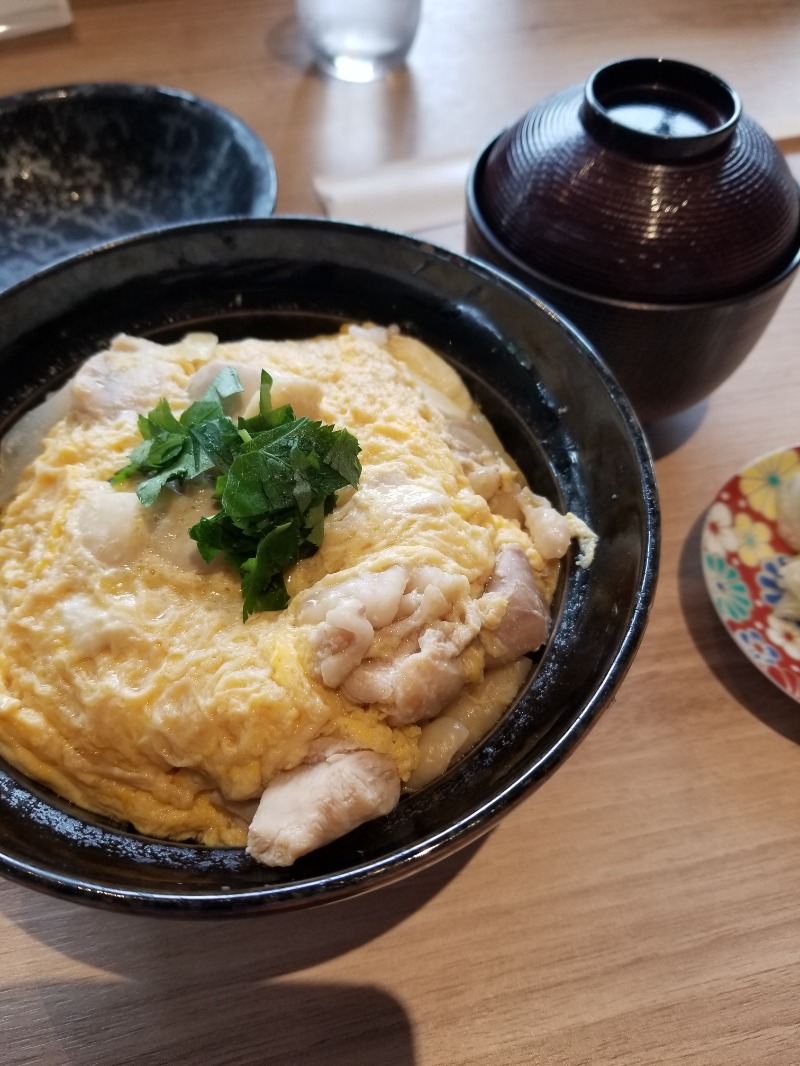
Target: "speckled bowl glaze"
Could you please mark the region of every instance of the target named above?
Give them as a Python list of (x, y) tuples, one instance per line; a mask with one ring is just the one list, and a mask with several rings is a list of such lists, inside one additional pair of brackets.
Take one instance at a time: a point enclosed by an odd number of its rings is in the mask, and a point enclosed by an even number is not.
[(277, 197), (277, 181), (273, 161), (267, 148), (239, 118), (210, 102), (170, 88), (145, 85), (97, 83), (36, 90), (0, 99), (0, 289), (12, 285), (45, 266), (118, 237), (196, 220), (272, 214)]
[(568, 316), (591, 339), (618, 378), (641, 418), (648, 422), (675, 413), (703, 399), (739, 365), (757, 341), (784, 294), (800, 260), (800, 195), (783, 156), (760, 126), (743, 113), (736, 92), (715, 75), (683, 62), (659, 59), (631, 59), (596, 70), (585, 83), (547, 98), (487, 145), (474, 164), (468, 184), (468, 249), (518, 278)]
[(565, 558), (550, 637), (512, 707), (476, 748), (431, 785), (403, 798), (395, 810), (281, 870), (262, 867), (240, 850), (155, 841), (76, 809), (0, 762), (0, 873), (45, 891), (101, 907), (186, 916), (250, 915), (328, 902), (378, 887), (422, 869), (480, 836), (554, 772), (610, 701), (637, 651), (654, 594), (659, 550), (659, 513), (653, 470), (645, 440), (624, 396), (593, 350), (573, 328), (523, 289), (482, 264), (402, 235), (321, 220), (279, 218), (200, 224), (119, 242), (52, 268), (0, 295), (0, 432), (120, 330), (169, 342), (190, 329), (210, 329), (223, 338), (311, 336), (353, 320), (397, 325), (437, 350), (457, 368), (530, 483), (559, 506), (581, 515), (600, 536), (594, 565), (582, 570), (571, 555)]

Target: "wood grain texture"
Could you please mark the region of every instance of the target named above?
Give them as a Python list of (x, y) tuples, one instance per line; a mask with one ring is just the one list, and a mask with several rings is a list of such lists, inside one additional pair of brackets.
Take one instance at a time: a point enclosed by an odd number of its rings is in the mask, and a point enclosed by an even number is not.
[[(793, 288), (753, 354), (707, 403), (652, 436), (663, 514), (662, 566), (656, 602), (640, 653), (613, 704), (565, 766), (476, 846), (403, 883), (333, 907), (264, 919), (196, 924), (97, 913), (0, 882), (0, 1061), (6, 1066), (223, 1066), (351, 1063), (388, 1066), (751, 1066), (795, 1066), (800, 1060), (800, 906), (800, 709), (745, 662), (716, 618), (704, 590), (699, 560), (699, 522), (718, 488), (751, 457), (800, 439), (800, 288)], [(0, 44), (0, 94), (85, 80), (155, 81), (199, 93), (237, 112), (265, 139), (276, 157), (282, 213), (319, 212), (310, 179), (315, 172), (358, 172), (394, 159), (471, 152), (540, 97), (579, 80), (608, 59), (642, 53), (686, 58), (718, 72), (738, 89), (747, 110), (777, 136), (800, 135), (800, 6), (789, 0), (664, 0), (658, 6), (615, 0), (428, 0), (408, 71), (373, 86), (334, 85), (309, 72), (288, 0), (73, 0), (73, 27)], [(459, 246), (461, 229), (443, 231), (442, 241)]]

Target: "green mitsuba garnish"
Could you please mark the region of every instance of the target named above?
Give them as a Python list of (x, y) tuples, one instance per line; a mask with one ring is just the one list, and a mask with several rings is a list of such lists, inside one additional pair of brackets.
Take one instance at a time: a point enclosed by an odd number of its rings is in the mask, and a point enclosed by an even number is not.
[(203, 396), (177, 418), (163, 397), (148, 415), (137, 418), (143, 442), (129, 455), (129, 463), (114, 475), (111, 484), (119, 484), (135, 476), (143, 477), (136, 494), (144, 506), (151, 507), (167, 484), (177, 488), (196, 478), (214, 479), (219, 511), (211, 517), (203, 518), (188, 531), (207, 563), (221, 553), (240, 573), (243, 599), (243, 620), (258, 611), (282, 609), (290, 602), (283, 575), (290, 566), (317, 551), (322, 541), (324, 517), (334, 509), (337, 491), (348, 485), (357, 486), (361, 471), (358, 440), (346, 430), (302, 417), (296, 418), (290, 405), (271, 408), (271, 376), (262, 369), (258, 415), (235, 422), (224, 411), (225, 401), (243, 390), (234, 368), (223, 369)]

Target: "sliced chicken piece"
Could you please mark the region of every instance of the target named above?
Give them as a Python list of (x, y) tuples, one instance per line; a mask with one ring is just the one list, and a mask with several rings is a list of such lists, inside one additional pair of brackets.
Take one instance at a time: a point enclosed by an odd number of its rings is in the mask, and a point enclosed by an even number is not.
[(379, 346), (385, 346), (391, 335), (398, 332), (390, 327), (381, 326), (373, 324), (351, 324), (344, 329), (346, 333), (353, 337), (365, 340)]
[(92, 421), (106, 417), (113, 417), (126, 411), (143, 411), (153, 407), (175, 382), (176, 365), (157, 357), (163, 353), (163, 348), (147, 340), (122, 336), (116, 339), (111, 348), (92, 357), (83, 365), (71, 381), (71, 409), (74, 414)]
[(522, 523), (522, 512), (519, 506), (519, 489), (516, 485), (512, 485), (509, 489), (502, 489), (494, 494), (491, 505), (492, 509), (492, 513), (498, 515), (502, 518), (512, 518), (518, 522)]
[(372, 704), (388, 704), (392, 700), (399, 662), (412, 652), (408, 651), (400, 657), (383, 659), (379, 658), (367, 660), (358, 665), (345, 680), (342, 687), (344, 694), (352, 701), (364, 706)]
[(509, 469), (503, 458), (483, 440), (466, 421), (451, 421), (448, 425), (448, 443), (457, 457), (473, 491), (489, 501), (503, 488), (504, 474), (508, 474)]
[(375, 654), (381, 654), (381, 646), (393, 646), (411, 635), (416, 635), (425, 627), (433, 622), (443, 618), (451, 611), (452, 605), (440, 588), (431, 583), (421, 591), (414, 590), (402, 598), (398, 619), (383, 629), (375, 649)]
[(478, 634), (481, 627), (481, 617), (477, 604), (468, 598), (464, 603), (464, 619), (454, 622), (442, 622), (428, 627), (402, 643), (393, 657), (369, 659), (358, 666), (344, 682), (343, 691), (352, 701), (364, 704), (376, 703), (385, 707), (387, 723), (393, 726), (415, 723), (434, 717), (458, 695), (467, 681), (462, 655)]
[(100, 597), (91, 591), (77, 592), (60, 599), (54, 610), (54, 616), (63, 630), (65, 641), (78, 656), (92, 659), (102, 651), (107, 651), (116, 656), (132, 655), (141, 629), (141, 619), (137, 615), (137, 604), (134, 596), (128, 594)]
[(226, 403), (226, 410), (233, 414), (241, 412), (252, 397), (258, 396), (260, 388), (261, 372), (259, 367), (249, 363), (231, 362), (224, 362), (220, 360), (211, 360), (195, 372), (190, 379), (187, 389), (190, 400), (195, 401), (201, 399), (205, 394), (223, 369), (231, 369), (236, 372), (243, 391), (230, 399), (230, 408)]
[(354, 598), (346, 598), (327, 612), (326, 619), (317, 629), (317, 641), (318, 667), (322, 680), (328, 687), (337, 688), (352, 671), (360, 664), (372, 642), (374, 630), (366, 615), (366, 610), (361, 601)]
[(393, 691), (393, 702), (388, 709), (387, 722), (392, 726), (399, 726), (433, 718), (457, 696), (464, 686), (466, 680), (459, 655), (453, 655), (453, 649), (436, 630), (428, 630), (420, 637), (420, 649), (398, 664)]
[(419, 741), (420, 761), (405, 783), (405, 789), (412, 791), (423, 787), (444, 772), (456, 756), (460, 756), (486, 736), (502, 715), (511, 705), (530, 670), (530, 663), (523, 659), (488, 671), (478, 684), (468, 686), (447, 708), (445, 712), (421, 726)]
[(571, 537), (577, 540), (579, 551), (576, 561), (576, 565), (584, 569), (589, 567), (593, 562), (598, 542), (598, 536), (585, 522), (572, 512), (567, 512), (565, 517), (570, 529)]
[(484, 596), (491, 597), (496, 596), (506, 601), (505, 611), (497, 628), (490, 632), (484, 630), (482, 637), (488, 656), (488, 665), (497, 665), (510, 662), (540, 647), (546, 639), (550, 629), (550, 611), (539, 593), (531, 567), (523, 550), (515, 545), (504, 545), (498, 553), (493, 573), (484, 591)]
[[(231, 368), (236, 372), (243, 390), (235, 399), (231, 399), (231, 413), (250, 418), (259, 412), (261, 368), (258, 364), (233, 361), (212, 360), (196, 372), (191, 379), (188, 390), (191, 399), (198, 399), (203, 396), (221, 370)], [(271, 400), (273, 409), (289, 403), (298, 417), (318, 418), (322, 394), (322, 389), (318, 382), (298, 375), (289, 374), (266, 367), (272, 379)]]
[(417, 339), (389, 328), (386, 344), (392, 355), (401, 360), (418, 383), (428, 386), (427, 394), (443, 398), (444, 403), (436, 402), (437, 406), (446, 413), (455, 412), (456, 417), (465, 418), (473, 408), (472, 398), (465, 383), (457, 371), (444, 360), (437, 358), (431, 359), (431, 349)]
[[(270, 370), (273, 380), (271, 394), (272, 405), (276, 408), (285, 404), (291, 405), (296, 416), (316, 419), (320, 418), (320, 407), (323, 397), (323, 390), (319, 383), (309, 378)], [(258, 397), (254, 396), (245, 409), (245, 417), (251, 417), (258, 413)]]
[(527, 489), (523, 489), (518, 496), (525, 523), (536, 547), (544, 559), (549, 560), (558, 559), (564, 556), (569, 546), (572, 534), (567, 518), (541, 498), (536, 496)]
[(459, 656), (448, 642), (440, 643), (425, 638), (440, 636), (437, 630), (426, 630), (420, 639), (421, 647), (410, 650), (406, 647), (400, 649), (392, 658), (369, 658), (357, 666), (343, 681), (342, 690), (345, 696), (354, 702), (364, 706), (375, 704), (384, 707), (389, 725), (394, 726), (413, 723), (428, 719), (439, 713), (461, 690), (466, 681)]
[(458, 574), (450, 574), (436, 567), (428, 565), (415, 568), (409, 572), (406, 588), (396, 612), (396, 620), (380, 629), (370, 650), (370, 657), (384, 658), (396, 654), (413, 636), (414, 644), (404, 650), (409, 652), (415, 649), (418, 636), (425, 628), (451, 614), (456, 605), (470, 602), (470, 587), (466, 577)]
[(411, 479), (400, 464), (389, 461), (376, 468), (366, 469), (359, 484), (357, 496), (364, 500), (364, 507), (373, 510), (379, 509), (384, 513), (394, 517), (396, 527), (400, 529), (408, 519), (420, 515), (436, 515), (445, 513), (450, 510), (452, 501), (446, 494)]
[(383, 571), (361, 574), (329, 587), (303, 599), (298, 608), (298, 620), (300, 624), (316, 624), (324, 621), (329, 611), (345, 599), (355, 598), (363, 604), (367, 619), (376, 630), (394, 621), (408, 580), (407, 570), (400, 566), (392, 566)]
[(387, 708), (387, 720), (393, 725), (410, 723), (432, 717), (457, 695), (465, 683), (465, 673), (459, 657), (479, 633), (483, 619), (464, 576), (448, 574), (432, 566), (422, 566), (409, 573), (401, 567), (393, 567), (381, 573), (361, 575), (307, 599), (298, 609), (298, 621), (316, 623), (312, 636), (319, 676), (328, 687), (342, 687), (345, 696), (362, 705), (377, 704)]
[[(346, 697), (361, 705), (378, 705), (385, 710), (387, 723), (396, 726), (429, 720), (438, 714), (459, 695), (468, 678), (462, 657), (480, 632), (489, 668), (510, 662), (541, 646), (548, 636), (551, 615), (541, 595), (524, 551), (515, 545), (505, 545), (498, 554), (493, 573), (484, 591), (483, 612), (471, 595), (465, 578), (424, 566), (410, 573), (397, 620), (374, 631), (360, 599), (346, 599), (331, 608), (323, 597), (304, 606), (312, 619), (325, 609), (324, 621), (317, 625), (316, 634), (320, 675), (327, 685), (341, 688)], [(485, 618), (501, 614), (495, 629), (481, 629)], [(393, 589), (396, 603), (400, 587), (399, 575)], [(350, 592), (356, 587), (355, 581), (341, 585)], [(453, 609), (458, 606), (460, 617), (452, 621)]]
[(311, 638), (316, 660), (316, 671), (328, 687), (338, 687), (361, 662), (372, 642), (376, 628), (384, 626), (396, 616), (407, 580), (407, 574), (404, 568), (395, 565), (382, 572), (362, 574), (306, 598), (298, 607), (298, 623), (315, 625)]
[[(112, 417), (128, 409), (143, 410), (152, 406), (163, 393), (165, 385), (172, 380), (173, 367), (163, 357), (164, 348), (150, 341), (121, 334), (116, 337), (108, 350), (91, 357), (73, 378), (22, 417), (3, 438), (0, 444), (0, 506), (12, 495), (23, 469), (39, 455), (43, 438), (59, 421), (71, 413), (92, 421), (104, 417)], [(189, 334), (177, 347), (191, 350), (199, 358), (212, 349), (217, 338), (204, 334)]]
[(294, 769), (277, 775), (266, 788), (249, 829), (247, 851), (256, 860), (270, 867), (284, 867), (292, 865), (296, 859), (342, 836), (365, 822), (389, 813), (396, 805), (400, 797), (401, 783), (396, 766), (389, 756), (369, 750), (334, 750), (329, 751), (320, 761), (302, 764)]
[(469, 593), (469, 584), (464, 574), (450, 573), (431, 565), (422, 565), (410, 571), (408, 586), (408, 591), (415, 591), (423, 592), (433, 585), (444, 594), (452, 605), (463, 599)]
[(407, 788), (412, 792), (425, 786), (445, 772), (454, 757), (469, 741), (469, 729), (465, 724), (443, 713), (423, 726), (419, 742), (420, 752), (420, 764), (412, 773), (407, 783)]
[(593, 561), (598, 538), (594, 532), (585, 522), (570, 511), (563, 514), (553, 508), (545, 497), (537, 496), (528, 487), (522, 487), (517, 494), (515, 502), (523, 516), (524, 523), (530, 533), (537, 549), (545, 560), (553, 560), (564, 557), (572, 539), (577, 540), (579, 551), (576, 563), (580, 568), (587, 568)]
[(146, 531), (144, 510), (134, 492), (114, 489), (108, 482), (98, 482), (85, 492), (67, 518), (66, 525), (75, 545), (82, 547), (107, 568), (132, 564), (141, 551)]

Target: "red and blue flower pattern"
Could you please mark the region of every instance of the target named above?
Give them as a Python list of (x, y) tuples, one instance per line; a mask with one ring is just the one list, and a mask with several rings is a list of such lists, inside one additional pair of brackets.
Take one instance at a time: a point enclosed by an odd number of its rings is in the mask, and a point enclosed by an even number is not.
[(706, 514), (701, 539), (703, 572), (711, 600), (724, 625), (742, 651), (773, 683), (800, 702), (800, 622), (782, 619), (775, 614), (775, 606), (781, 597), (778, 575), (782, 563), (795, 554), (778, 533), (776, 524), (778, 495), (783, 484), (800, 472), (800, 449), (799, 445), (762, 456), (735, 475), (720, 491)]

